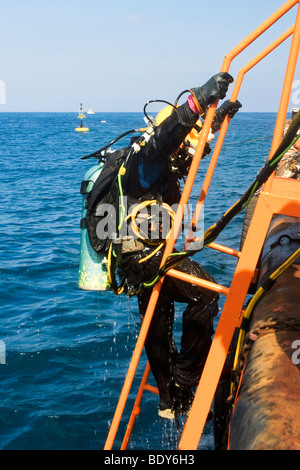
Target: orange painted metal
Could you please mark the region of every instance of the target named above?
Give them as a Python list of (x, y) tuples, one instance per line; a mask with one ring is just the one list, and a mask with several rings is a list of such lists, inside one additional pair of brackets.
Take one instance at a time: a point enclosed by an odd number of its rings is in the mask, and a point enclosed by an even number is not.
[(222, 70), (228, 70), (231, 63), (237, 56), (256, 40), (274, 24), (281, 18), (299, 2), (299, 0), (289, 0), (284, 4), (273, 14), (251, 33), (240, 43), (225, 56), (222, 67)]
[[(300, 34), (300, 3), (299, 5), (291, 47), (287, 65), (285, 78), (279, 107), (277, 119), (274, 132), (274, 137), (271, 148), (270, 157), (271, 157), (276, 149), (279, 145), (281, 141), (282, 135), (284, 128), (286, 115), (288, 108), (291, 92), (298, 59), (299, 54)], [(271, 188), (274, 175), (272, 175), (267, 182), (265, 186), (265, 191), (271, 191)]]
[[(300, 390), (299, 369), (293, 360), (292, 351), (293, 342), (299, 340), (299, 330), (296, 325), (299, 319), (300, 292), (299, 288), (300, 274), (300, 258), (280, 275), (272, 289), (262, 297), (255, 307), (251, 317), (251, 331), (255, 331), (260, 326), (271, 320), (276, 326), (267, 330), (268, 334), (258, 334), (257, 338), (252, 345), (247, 358), (245, 367), (241, 369), (241, 379), (237, 386), (238, 391), (233, 402), (228, 429), (227, 450), (300, 450), (300, 436), (299, 405)], [(280, 215), (272, 219), (260, 260), (261, 268), (257, 287), (262, 287), (263, 281), (294, 253), (300, 248), (297, 240), (292, 241), (300, 229), (300, 219), (286, 216)], [(288, 244), (275, 243), (283, 236), (292, 236)]]
[[(198, 446), (212, 402), (217, 385), (224, 365), (235, 328), (239, 326), (242, 318), (242, 309), (251, 279), (254, 273), (273, 214), (284, 214), (299, 217), (300, 213), (300, 187), (297, 181), (272, 177), (261, 193), (259, 198), (237, 266), (215, 335), (203, 372), (190, 413), (185, 425), (179, 445), (179, 450), (195, 450)], [(271, 156), (282, 138), (282, 133), (285, 120), (300, 48), (300, 1), (296, 2), (288, 2), (285, 7), (298, 3), (298, 10), (287, 68), (274, 136), (271, 152)]]
[(207, 247), (224, 253), (239, 258), (241, 252), (225, 246), (212, 242), (214, 243), (209, 244)]
[[(229, 119), (225, 119), (221, 129), (210, 163), (206, 176), (204, 180), (202, 190), (198, 202), (197, 211), (195, 211), (192, 220), (192, 227), (196, 227), (212, 178), (226, 134), (228, 129)], [(266, 57), (294, 33), (294, 25), (283, 34), (247, 64), (239, 71), (231, 97), (231, 101), (236, 102), (245, 74)], [(191, 230), (186, 237), (185, 246), (186, 248), (188, 246), (188, 242), (195, 241)]]
[(223, 286), (219, 284), (207, 281), (203, 279), (178, 271), (174, 269), (170, 269), (168, 272), (168, 275), (183, 281), (191, 283), (205, 288), (224, 295), (227, 296), (229, 292), (229, 288)]
[(237, 97), (244, 78), (244, 75), (255, 66), (268, 55), (273, 51), (294, 33), (295, 25), (293, 25), (284, 33), (272, 43), (263, 51), (259, 54), (251, 61), (247, 64), (240, 70), (235, 83), (235, 86), (231, 99), (234, 102)]
[(147, 384), (151, 369), (148, 361), (145, 369), (138, 392), (129, 421), (127, 427), (122, 444), (120, 449), (124, 451), (127, 447), (130, 437), (136, 418), (140, 412), (140, 406), (142, 399), (144, 391), (146, 390), (150, 391), (154, 393), (158, 393), (157, 389)]
[[(196, 227), (198, 219), (199, 219), (208, 190), (211, 182), (218, 159), (226, 134), (228, 126), (229, 121), (226, 117), (225, 119), (219, 133), (219, 136), (207, 171), (203, 184), (199, 199), (197, 204), (197, 208), (193, 215), (192, 222), (192, 227)], [(189, 242), (194, 240), (194, 236), (192, 231), (190, 230), (186, 238), (184, 248), (185, 250), (187, 247)]]
[[(243, 305), (250, 283), (255, 273), (257, 263), (273, 213), (280, 213), (300, 217), (300, 189), (295, 180), (278, 181), (278, 178), (271, 178), (271, 184), (266, 185), (259, 198), (247, 236), (241, 253), (213, 243), (210, 248), (219, 249), (238, 258), (236, 270), (230, 288), (211, 283), (206, 286), (227, 296), (224, 307), (190, 413), (184, 428), (179, 446), (181, 450), (192, 450), (197, 448), (223, 367), (235, 327), (240, 326)], [(293, 33), (293, 38), (274, 136), (271, 153), (280, 142), (300, 46), (300, 0), (291, 0), (287, 2), (225, 57), (221, 70), (227, 73), (233, 59), (238, 55), (293, 7), (298, 3), (298, 11), (294, 30), (290, 29), (273, 43), (263, 52), (241, 70), (230, 100), (236, 101), (245, 71), (249, 70)], [(154, 287), (130, 364), (104, 449), (111, 449), (113, 444), (140, 358), (151, 321), (164, 279), (161, 279)], [(188, 202), (218, 103), (214, 103), (208, 110), (197, 147), (185, 185), (170, 237), (167, 243), (161, 266), (173, 251), (176, 239), (181, 227), (184, 210)], [(224, 139), (228, 128), (229, 118), (223, 123), (203, 186), (199, 201), (203, 202), (207, 193)], [(146, 368), (122, 446), (122, 450), (126, 448), (135, 418), (139, 411), (140, 401), (145, 390), (158, 391), (147, 383), (150, 371), (149, 363)], [(172, 269), (167, 274), (183, 278), (188, 282), (195, 282), (194, 276), (189, 276)], [(287, 185), (286, 181), (293, 181), (292, 185)], [(196, 282), (203, 282), (199, 278)]]
[[(300, 181), (277, 178), (274, 181), (274, 195), (262, 192), (259, 198), (237, 266), (212, 344), (202, 375), (189, 416), (186, 422), (179, 445), (179, 450), (193, 450), (197, 449), (201, 436), (212, 402), (217, 385), (224, 365), (235, 328), (241, 325), (243, 304), (262, 249), (273, 214), (283, 214), (300, 217)], [(288, 193), (289, 197), (276, 195), (277, 189), (283, 193)]]

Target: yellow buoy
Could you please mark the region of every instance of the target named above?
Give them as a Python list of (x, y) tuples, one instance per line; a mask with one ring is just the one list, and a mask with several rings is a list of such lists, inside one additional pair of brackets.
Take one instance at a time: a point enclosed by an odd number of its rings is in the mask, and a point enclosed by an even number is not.
[(81, 123), (80, 127), (76, 128), (75, 127), (75, 131), (80, 132), (84, 132), (89, 131), (89, 129), (88, 127), (84, 127), (83, 125), (83, 121), (82, 121), (86, 116), (83, 114), (82, 109), (82, 103), (80, 103), (80, 108), (78, 118), (81, 119)]

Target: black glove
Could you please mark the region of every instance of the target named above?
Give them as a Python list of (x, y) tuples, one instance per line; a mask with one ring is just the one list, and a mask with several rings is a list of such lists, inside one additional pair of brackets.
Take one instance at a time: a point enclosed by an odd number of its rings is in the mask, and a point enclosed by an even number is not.
[(242, 105), (238, 100), (234, 102), (227, 100), (217, 109), (212, 125), (212, 132), (214, 133), (219, 131), (224, 120), (227, 115), (232, 119), (234, 116), (242, 106)]
[(219, 131), (224, 120), (227, 115), (232, 119), (234, 116), (242, 106), (242, 105), (238, 100), (234, 102), (227, 100), (217, 109), (212, 125), (212, 132), (215, 133)]
[(207, 110), (208, 106), (214, 102), (219, 99), (224, 99), (230, 83), (234, 81), (233, 77), (229, 73), (223, 72), (212, 77), (206, 84), (201, 87), (196, 88), (192, 88), (190, 91), (194, 94), (203, 112), (203, 113)]

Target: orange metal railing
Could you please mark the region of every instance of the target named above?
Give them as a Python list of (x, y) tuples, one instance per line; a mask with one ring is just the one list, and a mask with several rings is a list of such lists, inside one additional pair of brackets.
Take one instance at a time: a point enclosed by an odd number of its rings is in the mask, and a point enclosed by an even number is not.
[[(188, 419), (184, 428), (179, 446), (181, 450), (190, 450), (197, 449), (225, 361), (235, 328), (239, 326), (242, 316), (242, 308), (251, 280), (254, 275), (257, 263), (273, 213), (282, 213), (300, 217), (300, 187), (295, 180), (284, 180), (271, 177), (265, 185), (258, 202), (243, 248), (242, 252), (213, 243), (209, 247), (238, 258), (235, 274), (229, 288), (205, 281), (172, 269), (166, 274), (188, 282), (192, 282), (225, 295), (226, 300)], [(270, 156), (280, 143), (287, 112), (300, 46), (300, 0), (289, 0), (248, 36), (224, 58), (221, 72), (228, 72), (232, 61), (252, 43), (298, 3), (298, 9), (295, 25), (293, 26), (244, 67), (239, 72), (231, 98), (232, 102), (237, 99), (245, 74), (289, 37), (293, 36), (286, 72)], [(162, 278), (153, 288), (147, 309), (111, 425), (104, 449), (111, 449), (114, 442), (140, 358), (148, 331), (164, 279)], [(173, 229), (167, 242), (161, 266), (172, 252), (181, 227), (184, 210), (188, 202), (205, 147), (216, 109), (218, 103), (214, 103), (208, 110), (199, 141), (183, 191), (178, 211), (175, 216)], [(222, 126), (206, 175), (198, 203), (203, 204), (210, 185), (211, 181), (226, 134), (229, 122), (227, 117)], [(157, 393), (157, 389), (147, 383), (151, 367), (147, 364), (128, 425), (121, 449), (126, 449), (135, 419), (140, 411), (140, 405), (144, 391), (148, 390)], [(196, 227), (199, 214), (199, 210), (193, 216), (192, 224)], [(189, 233), (186, 243), (193, 239)]]
[[(206, 420), (225, 361), (235, 328), (240, 326), (242, 315), (242, 307), (263, 246), (264, 242), (273, 214), (283, 214), (300, 217), (300, 188), (299, 181), (294, 181), (271, 176), (261, 192), (236, 269), (232, 282), (213, 341), (194, 400), (190, 414), (186, 422), (179, 445), (179, 449), (197, 449)], [(293, 36), (278, 114), (270, 156), (271, 156), (281, 141), (285, 121), (300, 47), (300, 1), (289, 1), (264, 24), (266, 28), (275, 22), (294, 6), (298, 4), (296, 20), (293, 31)], [(262, 53), (241, 70), (240, 78), (236, 85), (236, 93), (245, 72), (251, 68), (289, 36), (292, 32), (290, 29)], [(236, 52), (254, 40), (251, 34), (234, 52), (228, 55), (226, 61), (234, 57)], [(260, 34), (260, 27), (255, 31)], [(224, 128), (229, 125), (225, 121)]]

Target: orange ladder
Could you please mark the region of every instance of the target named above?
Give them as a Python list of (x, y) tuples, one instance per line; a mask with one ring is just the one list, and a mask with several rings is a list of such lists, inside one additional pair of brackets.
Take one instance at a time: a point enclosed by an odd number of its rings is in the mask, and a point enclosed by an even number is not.
[[(213, 243), (209, 247), (239, 258), (230, 288), (188, 275), (174, 269), (169, 270), (167, 275), (210, 289), (226, 296), (226, 300), (224, 306), (195, 396), (189, 416), (186, 421), (179, 445), (179, 450), (193, 450), (197, 449), (223, 368), (235, 328), (240, 326), (242, 315), (242, 309), (251, 281), (254, 277), (257, 264), (273, 214), (284, 214), (300, 218), (300, 181), (277, 178), (273, 174), (265, 184), (261, 193), (241, 252)], [(245, 74), (292, 35), (292, 40), (270, 155), (271, 157), (281, 141), (300, 48), (300, 0), (289, 0), (247, 37), (225, 57), (221, 72), (228, 72), (232, 61), (244, 50), (297, 4), (298, 4), (295, 24), (239, 71), (231, 99), (236, 102)], [(148, 331), (164, 279), (163, 277), (153, 288), (146, 313), (141, 328), (105, 445), (104, 450), (111, 450), (114, 442), (142, 352)], [(209, 108), (182, 195), (178, 210), (175, 216), (173, 229), (167, 242), (161, 266), (172, 252), (181, 227), (184, 211), (189, 199), (215, 113), (217, 106), (216, 102)], [(150, 372), (149, 362), (145, 370), (122, 444), (121, 449), (126, 449), (136, 417), (140, 412), (140, 405), (145, 389), (158, 394), (157, 388), (147, 383)], [(200, 205), (204, 202), (229, 124), (229, 118), (226, 118), (222, 126), (205, 178), (199, 200)], [(196, 226), (199, 215), (199, 210), (194, 214), (192, 224)]]

